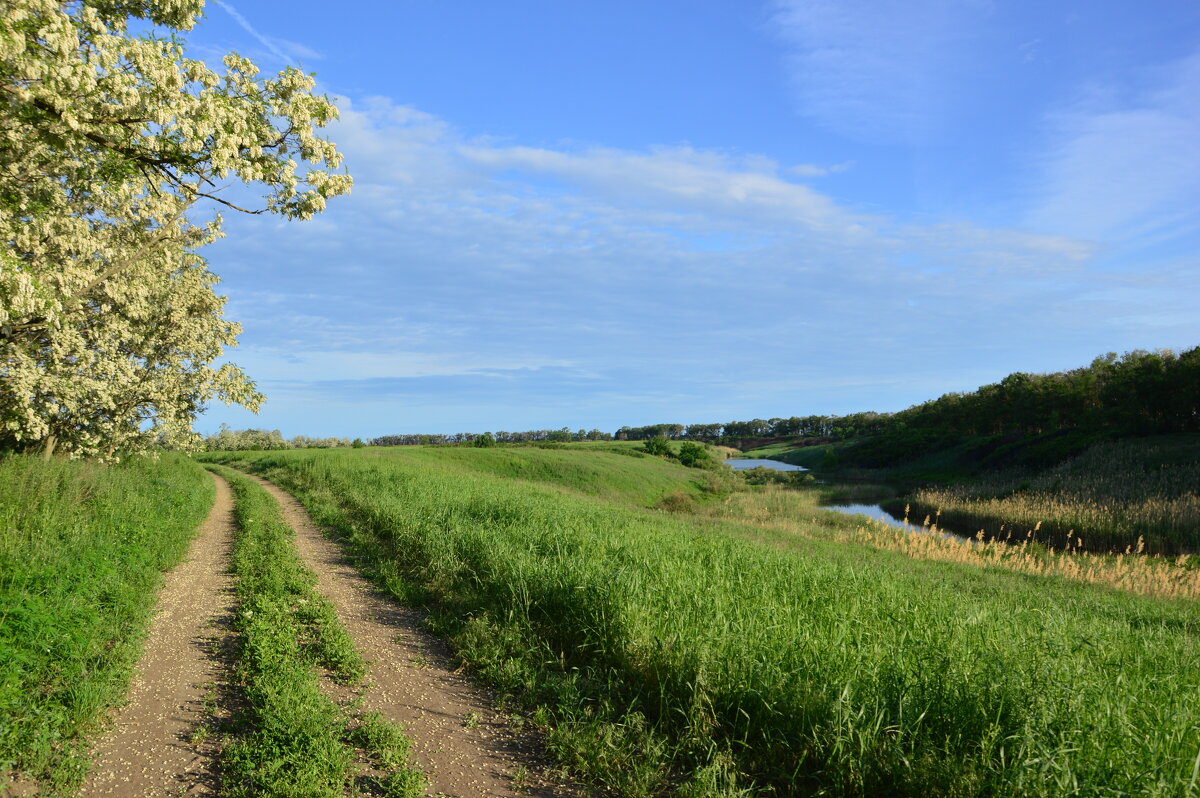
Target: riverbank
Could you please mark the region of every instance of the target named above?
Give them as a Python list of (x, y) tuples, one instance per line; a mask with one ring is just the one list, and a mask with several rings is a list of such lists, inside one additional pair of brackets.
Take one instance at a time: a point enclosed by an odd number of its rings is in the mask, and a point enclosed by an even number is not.
[[(431, 628), (448, 637), (466, 666), (491, 683), (547, 733), (551, 748), (574, 773), (625, 795), (767, 793), (844, 795), (1062, 795), (1064, 783), (1141, 794), (1185, 791), (1195, 758), (1196, 734), (1185, 722), (1197, 700), (1195, 680), (1160, 675), (1198, 673), (1194, 601), (1152, 598), (1065, 579), (1057, 571), (1013, 573), (1008, 565), (956, 561), (886, 548), (858, 537), (856, 521), (792, 504), (813, 491), (765, 487), (681, 505), (679, 510), (653, 509), (673, 490), (701, 496), (706, 473), (653, 457), (631, 458), (612, 451), (411, 447), (398, 450), (209, 454), (285, 483), (320, 521), (334, 528), (384, 590), (430, 609)], [(928, 535), (896, 535), (897, 545), (934, 539)], [(721, 517), (740, 510), (762, 517)]]
[(851, 440), (837, 445), (798, 447), (785, 441), (742, 454), (811, 468), (818, 479), (828, 482), (887, 484), (896, 490), (896, 497), (878, 504), (896, 517), (902, 515), (907, 504), (909, 517), (918, 521), (928, 514), (946, 529), (972, 537), (982, 530), (986, 539), (1029, 539), (1059, 550), (1068, 544), (1089, 551), (1118, 553), (1137, 550), (1166, 555), (1195, 554), (1200, 551), (1200, 434), (1178, 434), (1097, 442), (1066, 459), (1039, 468), (1034, 454), (1047, 451), (1046, 440), (1033, 441), (1027, 451), (1010, 450), (1010, 461), (1024, 464), (988, 470), (982, 466), (997, 459), (981, 456), (977, 439), (940, 449), (914, 452), (908, 463), (888, 468), (863, 467), (855, 457), (864, 442)]

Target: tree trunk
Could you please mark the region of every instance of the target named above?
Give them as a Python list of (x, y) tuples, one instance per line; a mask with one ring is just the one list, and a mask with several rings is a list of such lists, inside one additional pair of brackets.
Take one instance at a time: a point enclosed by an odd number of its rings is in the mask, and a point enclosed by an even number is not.
[(43, 452), (43, 460), (48, 462), (51, 458), (57, 445), (57, 437), (51, 433), (45, 438)]

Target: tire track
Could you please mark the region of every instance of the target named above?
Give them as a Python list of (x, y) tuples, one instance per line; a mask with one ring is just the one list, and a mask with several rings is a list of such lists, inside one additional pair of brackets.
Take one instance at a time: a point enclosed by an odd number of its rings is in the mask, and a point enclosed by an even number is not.
[(93, 748), (94, 763), (81, 796), (201, 796), (218, 794), (219, 782), (213, 760), (213, 743), (199, 733), (206, 719), (206, 704), (214, 683), (227, 675), (219, 650), (232, 611), (233, 601), (228, 563), (234, 521), (232, 493), (226, 482), (214, 475), (216, 496), (212, 509), (196, 535), (183, 562), (164, 576), (164, 585), (158, 596), (156, 610), (128, 694), (128, 703), (116, 712), (113, 725)]
[(268, 481), (253, 476), (279, 503), (285, 520), (296, 530), (296, 549), (308, 567), (318, 575), (317, 590), (333, 603), (340, 621), (369, 665), (362, 708), (380, 713), (389, 721), (402, 723), (413, 744), (412, 760), (430, 779), (430, 794), (463, 798), (482, 796), (577, 796), (586, 794), (573, 787), (561, 785), (545, 776), (545, 763), (532, 742), (514, 740), (507, 726), (492, 707), (486, 693), (455, 669), (446, 645), (420, 628), (421, 613), (398, 604), (375, 589), (345, 558), (339, 546), (322, 534), (296, 499)]

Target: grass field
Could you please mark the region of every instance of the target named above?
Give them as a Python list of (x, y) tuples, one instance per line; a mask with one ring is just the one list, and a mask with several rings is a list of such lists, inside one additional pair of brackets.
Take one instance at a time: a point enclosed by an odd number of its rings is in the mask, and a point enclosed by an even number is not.
[(21, 773), (53, 792), (70, 791), (81, 782), (87, 768), (86, 740), (107, 708), (123, 699), (163, 572), (179, 561), (194, 530), (209, 510), (213, 497), (212, 478), (187, 458), (167, 455), (155, 462), (135, 458), (116, 466), (12, 457), (0, 460), (0, 791), (6, 774)]
[[(780, 440), (778, 442), (741, 452), (736, 456), (746, 458), (760, 458), (760, 460), (778, 460), (782, 462), (791, 462), (791, 460), (784, 460), (785, 457), (798, 454), (806, 450), (793, 445), (791, 440)], [(812, 445), (807, 447), (812, 450)]]
[[(831, 537), (829, 522), (817, 518), (789, 532), (737, 517), (717, 518), (720, 498), (707, 497), (695, 471), (610, 451), (412, 447), (392, 450), (215, 454), (208, 457), (254, 469), (296, 493), (320, 521), (338, 530), (372, 576), (396, 596), (431, 607), (431, 626), (450, 638), (465, 661), (545, 727), (552, 751), (586, 777), (626, 795), (824, 794), (829, 795), (1195, 795), (1200, 786), (1200, 610), (1194, 602), (1151, 599), (1063, 578), (932, 559)], [(675, 491), (700, 500), (693, 512), (674, 514), (648, 508)]]

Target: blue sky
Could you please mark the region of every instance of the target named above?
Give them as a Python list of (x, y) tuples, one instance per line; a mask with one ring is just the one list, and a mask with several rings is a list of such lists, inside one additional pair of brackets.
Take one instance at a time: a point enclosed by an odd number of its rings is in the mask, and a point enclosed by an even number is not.
[(260, 416), (215, 404), (196, 425), (279, 428), (284, 434), (374, 436), (385, 434), (682, 423), (902, 408), (952, 390), (969, 390), (1015, 371), (1054, 371), (1082, 365), (1103, 352), (1196, 346), (1200, 335), (1200, 6), (1190, 1), (771, 0), (635, 2), (399, 0), (395, 2), (288, 3), (286, 15), (265, 0), (210, 0), (206, 19), (188, 36), (192, 55), (211, 59), (234, 49), (273, 72), (291, 62), (317, 74), (321, 91), (338, 98), (343, 118), (329, 130), (356, 181), (354, 191), (310, 223), (227, 215), (227, 238), (204, 250), (244, 334), (231, 355), (270, 397)]

